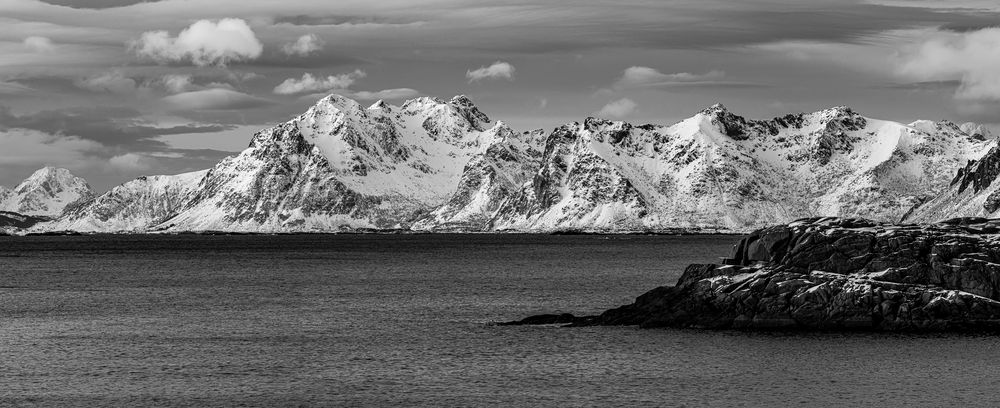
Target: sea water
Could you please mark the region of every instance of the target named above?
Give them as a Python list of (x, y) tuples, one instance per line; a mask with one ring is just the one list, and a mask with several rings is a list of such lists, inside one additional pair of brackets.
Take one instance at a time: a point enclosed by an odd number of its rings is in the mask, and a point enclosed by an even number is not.
[(762, 333), (622, 327), (562, 328), (553, 326), (505, 327), (490, 324), (542, 313), (592, 314), (627, 303), (650, 288), (674, 283), (687, 264), (713, 262), (726, 255), (734, 236), (384, 235), (122, 236), (0, 237), (0, 406), (829, 406), (1000, 405), (1000, 338), (991, 336), (939, 335)]

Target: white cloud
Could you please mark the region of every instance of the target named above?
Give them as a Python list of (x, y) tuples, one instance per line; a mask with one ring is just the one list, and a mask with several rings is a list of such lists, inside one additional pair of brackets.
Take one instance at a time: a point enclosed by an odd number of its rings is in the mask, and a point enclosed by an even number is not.
[(234, 90), (234, 87), (228, 83), (222, 82), (211, 82), (203, 85), (195, 82), (195, 77), (187, 74), (166, 74), (155, 81), (155, 85), (158, 85), (169, 93), (174, 94), (210, 89), (221, 89)]
[(300, 37), (294, 42), (283, 45), (282, 50), (286, 55), (307, 56), (318, 51), (322, 50), (324, 43), (319, 37), (314, 34), (308, 34)]
[(20, 129), (0, 130), (0, 145), (4, 146), (4, 154), (0, 155), (0, 165), (18, 165), (35, 166), (50, 165), (70, 167), (82, 165), (88, 161), (88, 154), (98, 152), (104, 149), (102, 145), (96, 142), (86, 140), (73, 136), (56, 136), (34, 130)]
[(960, 80), (961, 84), (956, 92), (955, 97), (964, 100), (981, 100), (1000, 101), (1000, 28), (989, 28), (968, 32), (931, 31), (915, 45), (904, 47), (899, 54), (898, 73), (907, 78), (920, 81), (933, 81)]
[(618, 90), (651, 87), (660, 87), (665, 86), (706, 83), (720, 80), (725, 77), (725, 72), (718, 70), (712, 70), (703, 74), (694, 74), (685, 72), (677, 73), (665, 74), (653, 68), (638, 66), (632, 66), (624, 71), (622, 76), (615, 83), (613, 87)]
[(143, 155), (135, 153), (125, 153), (127, 154), (118, 155), (113, 157), (108, 160), (110, 167), (116, 170), (127, 172), (143, 171), (151, 169), (153, 166), (153, 159)]
[(136, 81), (126, 76), (120, 70), (113, 70), (101, 74), (77, 80), (73, 83), (79, 88), (95, 92), (103, 92), (117, 94), (130, 94), (135, 92), (137, 85)]
[(470, 83), (486, 79), (503, 79), (512, 80), (515, 72), (515, 67), (507, 62), (498, 61), (487, 67), (486, 66), (473, 70), (467, 71), (466, 78), (468, 78)]
[(950, 0), (946, 2), (931, 0), (866, 0), (865, 3), (891, 6), (896, 7), (911, 7), (926, 8), (949, 9), (956, 10), (960, 9), (975, 10), (1000, 10), (1000, 7), (995, 0)]
[(181, 93), (163, 98), (163, 100), (171, 109), (182, 111), (205, 110), (237, 110), (258, 107), (270, 104), (272, 102), (267, 100), (233, 90), (220, 88), (213, 88)]
[(44, 53), (53, 51), (55, 47), (51, 40), (49, 38), (40, 36), (31, 36), (24, 39), (23, 42), (24, 46), (33, 51), (39, 53)]
[(301, 79), (289, 78), (274, 88), (274, 94), (287, 95), (336, 89), (346, 89), (353, 85), (357, 79), (364, 78), (367, 74), (359, 69), (352, 72), (339, 75), (332, 75), (325, 78), (318, 78), (309, 73), (304, 73)]
[(249, 81), (257, 79), (264, 78), (264, 75), (258, 74), (254, 72), (244, 72), (232, 70), (226, 70), (225, 74), (226, 74), (227, 79), (233, 82), (242, 82)]
[(160, 82), (167, 91), (175, 94), (195, 90), (197, 89), (193, 83), (193, 79), (191, 75), (171, 74), (163, 76), (160, 80)]
[(348, 92), (344, 95), (352, 98), (362, 100), (373, 100), (382, 99), (389, 100), (410, 98), (418, 96), (420, 94), (417, 90), (409, 88), (396, 88), (377, 91), (368, 91)]
[(11, 95), (22, 94), (30, 92), (34, 90), (34, 89), (20, 83), (7, 81), (7, 82), (0, 80), (0, 94), (6, 94)]
[(595, 113), (596, 116), (606, 118), (621, 119), (633, 113), (637, 109), (637, 104), (629, 98), (623, 98), (608, 103), (599, 111)]
[(892, 67), (894, 63), (891, 57), (898, 46), (914, 36), (913, 32), (909, 30), (897, 30), (883, 33), (883, 37), (866, 37), (857, 43), (848, 43), (798, 40), (786, 40), (749, 46), (748, 49), (769, 52), (796, 61), (820, 64), (827, 66), (833, 64), (868, 74), (887, 75), (887, 68)]
[(208, 20), (200, 20), (180, 32), (177, 37), (171, 37), (167, 31), (154, 31), (146, 32), (137, 40), (130, 43), (130, 47), (137, 55), (162, 64), (173, 62), (189, 61), (196, 66), (218, 65), (223, 66), (229, 63), (256, 59), (262, 54), (263, 46), (249, 25), (243, 19), (227, 18), (215, 22)]

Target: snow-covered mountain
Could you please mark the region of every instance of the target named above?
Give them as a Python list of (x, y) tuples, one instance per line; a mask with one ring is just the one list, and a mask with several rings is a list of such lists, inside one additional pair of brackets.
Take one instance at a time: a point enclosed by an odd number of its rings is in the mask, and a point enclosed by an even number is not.
[(992, 149), (978, 160), (970, 161), (966, 167), (960, 169), (946, 190), (929, 200), (920, 203), (902, 220), (906, 222), (919, 223), (930, 223), (957, 217), (978, 217), (995, 218), (1000, 216), (1000, 182), (996, 181), (1000, 173), (1000, 147), (994, 145)]
[(254, 134), (248, 149), (203, 172), (139, 178), (72, 208), (62, 217), (37, 229), (96, 231), (203, 231), (282, 232), (401, 228), (425, 231), (520, 231), (543, 232), (558, 230), (622, 231), (703, 228), (743, 231), (809, 216), (855, 216), (897, 222), (912, 206), (944, 191), (959, 168), (980, 157), (997, 143), (984, 127), (921, 120), (908, 125), (869, 118), (843, 107), (764, 120), (748, 120), (717, 104), (673, 126), (639, 125), (591, 118), (562, 126), (551, 132), (516, 132), (502, 122), (493, 122), (463, 95), (450, 100), (419, 98), (394, 107), (380, 101), (366, 108), (347, 98), (331, 95), (294, 119)]
[(170, 176), (144, 176), (115, 187), (106, 193), (68, 209), (64, 215), (55, 221), (39, 225), (40, 229), (57, 231), (68, 230), (84, 232), (138, 232), (145, 231), (176, 215), (183, 205), (187, 204), (208, 170)]
[(503, 122), (494, 124), (467, 97), (459, 96), (449, 101), (427, 98), (412, 99), (401, 106), (392, 106), (379, 101), (366, 109), (348, 98), (332, 95), (323, 99), (301, 116), (277, 126), (257, 133), (248, 148), (237, 156), (226, 159), (208, 171), (190, 200), (174, 216), (157, 227), (164, 230), (277, 231), (332, 231), (363, 228), (405, 228), (449, 199), (462, 177), (465, 165), (494, 145), (509, 140), (512, 132)]
[(546, 136), (543, 130), (518, 134), (505, 127), (483, 152), (473, 156), (464, 169), (461, 179), (448, 201), (414, 224), (412, 228), (416, 230), (437, 231), (488, 231), (498, 210), (505, 201), (519, 192), (523, 185), (533, 177), (541, 163), (543, 144)]
[(979, 135), (970, 135), (953, 124), (922, 121), (908, 125), (867, 118), (843, 106), (809, 114), (789, 115), (765, 121), (746, 120), (717, 104), (673, 126), (639, 126), (590, 118), (558, 128), (547, 140), (542, 166), (529, 184), (499, 209), (492, 227), (503, 230), (538, 231), (573, 229), (609, 231), (704, 227), (743, 231), (809, 216), (857, 216), (882, 221), (896, 221), (919, 200), (943, 190), (959, 167), (983, 154), (991, 143)]
[(32, 216), (56, 217), (62, 214), (65, 208), (90, 199), (94, 194), (87, 182), (83, 179), (75, 176), (66, 169), (50, 167), (45, 167), (36, 171), (12, 190), (0, 189), (0, 211), (7, 211)]

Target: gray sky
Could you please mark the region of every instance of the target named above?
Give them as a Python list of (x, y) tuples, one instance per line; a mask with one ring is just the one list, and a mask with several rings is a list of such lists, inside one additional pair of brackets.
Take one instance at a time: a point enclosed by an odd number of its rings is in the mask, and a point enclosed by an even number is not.
[(381, 97), (395, 104), (408, 97), (468, 95), (492, 118), (503, 120), (517, 129), (550, 128), (593, 115), (636, 122), (670, 124), (719, 101), (740, 115), (755, 119), (846, 104), (868, 116), (905, 122), (922, 119), (1000, 123), (1000, 28), (1000, 4), (991, 0), (922, 1), (918, 0), (582, 0), (572, 1), (386, 0), (158, 0), (0, 0), (0, 185), (11, 186), (44, 164), (65, 167), (88, 179), (98, 191), (143, 174), (169, 174), (202, 169), (245, 147), (253, 132), (302, 112), (323, 94), (335, 91), (370, 103)]

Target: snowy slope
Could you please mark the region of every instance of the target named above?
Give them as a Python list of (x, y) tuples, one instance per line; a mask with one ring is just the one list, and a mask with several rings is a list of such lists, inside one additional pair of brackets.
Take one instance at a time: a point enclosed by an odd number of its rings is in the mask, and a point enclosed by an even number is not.
[(825, 215), (856, 216), (896, 222), (913, 204), (944, 189), (955, 171), (970, 159), (980, 157), (989, 142), (973, 137), (952, 124), (923, 122), (908, 125), (866, 118), (842, 106), (810, 114), (789, 115), (767, 121), (746, 120), (717, 105), (673, 126), (638, 126), (592, 118), (558, 128), (547, 140), (542, 165), (531, 182), (501, 208), (494, 223), (495, 229), (538, 231), (573, 229), (608, 231), (706, 227), (741, 231), (809, 216)]
[(517, 193), (526, 182), (530, 180), (540, 164), (545, 133), (541, 130), (517, 134), (502, 123), (498, 123), (498, 130), (484, 151), (474, 156), (465, 167), (460, 181), (448, 201), (411, 227), (415, 230), (438, 231), (482, 231), (491, 229), (491, 223), (498, 210), (505, 200)]
[(467, 97), (459, 96), (449, 101), (427, 98), (412, 99), (399, 107), (379, 102), (366, 109), (348, 98), (332, 95), (323, 99), (301, 116), (256, 134), (249, 147), (237, 156), (226, 159), (208, 171), (191, 200), (173, 217), (157, 227), (171, 231), (204, 230), (277, 232), (282, 231), (331, 231), (362, 228), (404, 228), (447, 201), (461, 178), (464, 165), (500, 134), (510, 130), (501, 124), (490, 127), (491, 122)]
[(916, 223), (931, 223), (957, 217), (980, 217), (995, 218), (1000, 216), (1000, 182), (995, 181), (1000, 174), (1000, 149), (995, 142), (989, 152), (979, 159), (971, 162), (965, 167), (959, 170), (947, 189), (926, 202), (919, 203), (902, 221)]
[(45, 167), (38, 170), (13, 189), (5, 194), (0, 191), (0, 211), (8, 211), (33, 216), (55, 217), (61, 215), (64, 209), (79, 202), (86, 201), (93, 197), (93, 192), (85, 180), (75, 176), (65, 169), (49, 167)]
[(144, 176), (115, 187), (104, 194), (68, 209), (64, 215), (55, 221), (36, 226), (35, 230), (48, 230), (53, 231), (70, 230), (84, 232), (139, 232), (144, 231), (175, 215), (180, 208), (188, 202), (208, 170), (169, 176)]

